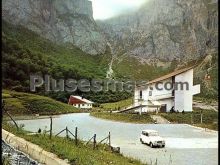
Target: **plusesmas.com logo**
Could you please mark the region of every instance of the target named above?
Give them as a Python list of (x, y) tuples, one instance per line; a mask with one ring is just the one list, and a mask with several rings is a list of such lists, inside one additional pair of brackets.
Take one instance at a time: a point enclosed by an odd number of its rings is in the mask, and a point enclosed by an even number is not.
[(145, 89), (149, 88), (152, 90), (159, 90), (157, 91), (166, 90), (189, 90), (189, 83), (187, 82), (164, 82), (166, 83), (160, 82), (155, 82), (153, 86), (148, 84), (148, 81), (138, 81), (140, 82), (132, 81), (121, 81), (105, 79), (106, 80), (96, 79), (89, 80), (87, 79), (78, 79), (80, 80), (72, 79), (60, 79), (58, 80), (54, 79), (49, 75), (42, 76), (36, 75), (31, 75), (30, 78), (30, 91), (32, 92), (36, 92), (38, 87), (39, 88), (43, 88), (47, 92), (62, 92), (60, 91), (72, 92), (78, 91), (85, 92), (93, 92), (110, 91), (108, 90), (122, 92), (122, 91), (129, 92), (133, 92), (135, 88), (135, 87), (140, 86)]

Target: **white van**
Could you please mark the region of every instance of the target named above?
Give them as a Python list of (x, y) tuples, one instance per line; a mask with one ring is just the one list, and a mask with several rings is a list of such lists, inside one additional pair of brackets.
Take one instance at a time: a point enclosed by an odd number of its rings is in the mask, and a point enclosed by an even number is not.
[(140, 137), (140, 140), (142, 144), (146, 144), (150, 146), (151, 148), (156, 147), (165, 147), (165, 140), (161, 137), (159, 135), (157, 131), (153, 130), (143, 130)]

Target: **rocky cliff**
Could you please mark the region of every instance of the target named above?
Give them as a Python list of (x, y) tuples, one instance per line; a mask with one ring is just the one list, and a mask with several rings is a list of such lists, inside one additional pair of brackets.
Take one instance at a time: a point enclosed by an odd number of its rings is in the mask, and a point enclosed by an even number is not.
[(114, 50), (118, 55), (125, 54), (137, 57), (151, 63), (159, 60), (164, 62), (173, 61), (171, 60), (188, 61), (193, 60), (206, 55), (211, 51), (213, 52), (213, 49), (217, 51), (218, 43), (217, 45), (218, 31), (218, 16), (217, 1), (213, 0), (150, 0), (136, 12), (126, 14), (107, 20), (98, 22), (104, 33), (106, 35)]
[(93, 55), (98, 54), (104, 53), (106, 48), (106, 44), (105, 37), (100, 32), (100, 30), (97, 26), (93, 18), (92, 2), (87, 0), (67, 0), (63, 1), (59, 0), (2, 0), (2, 13), (3, 19), (11, 23), (18, 25), (22, 25), (31, 30), (50, 40), (61, 44), (74, 45), (86, 52)]

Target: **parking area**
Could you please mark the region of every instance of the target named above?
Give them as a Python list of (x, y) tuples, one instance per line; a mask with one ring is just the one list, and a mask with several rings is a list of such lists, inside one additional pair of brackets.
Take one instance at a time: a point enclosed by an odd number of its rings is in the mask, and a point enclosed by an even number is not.
[[(95, 134), (97, 134), (97, 140), (101, 139), (107, 135), (110, 130), (111, 134), (111, 138), (112, 144), (121, 148), (121, 153), (124, 155), (139, 159), (144, 162), (151, 163), (157, 162), (157, 165), (208, 165), (218, 165), (218, 132), (208, 132), (203, 129), (199, 129), (191, 127), (187, 125), (181, 124), (138, 124), (124, 123), (104, 120), (95, 118), (90, 116), (86, 113), (81, 113), (79, 114), (74, 114), (62, 115), (57, 117), (53, 119), (53, 130), (54, 134), (60, 130), (67, 126), (73, 130), (77, 126), (78, 128), (79, 138), (86, 140), (93, 136)], [(149, 129), (157, 130), (161, 136), (165, 139), (166, 143), (166, 148), (151, 148), (148, 146), (140, 143), (139, 138), (142, 130)], [(36, 120), (28, 120), (18, 121), (19, 124), (23, 124), (26, 126), (24, 128), (30, 131), (36, 131), (40, 128), (43, 130), (49, 127), (50, 119), (38, 119)]]

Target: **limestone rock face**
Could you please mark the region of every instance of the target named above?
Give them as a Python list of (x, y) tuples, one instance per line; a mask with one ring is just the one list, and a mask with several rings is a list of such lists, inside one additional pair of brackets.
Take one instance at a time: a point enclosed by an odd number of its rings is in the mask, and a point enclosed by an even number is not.
[(125, 14), (108, 20), (98, 22), (98, 23), (111, 43), (114, 50), (120, 54), (126, 53), (126, 54), (144, 58), (147, 59), (158, 59), (163, 61), (180, 60), (188, 61), (206, 55), (211, 50), (217, 50), (218, 46), (217, 42), (218, 34), (218, 17), (217, 0), (150, 0), (137, 11), (129, 14)]
[(77, 46), (85, 52), (94, 55), (104, 53), (106, 49), (106, 41), (104, 35), (100, 33), (100, 30), (96, 24), (93, 18), (92, 2), (87, 0), (63, 0), (65, 1), (57, 0), (2, 0), (2, 11), (3, 19), (11, 23), (18, 25), (22, 25), (27, 28), (54, 42), (61, 44), (65, 44)]
[(188, 61), (201, 57), (218, 48), (218, 15), (217, 0), (149, 0), (140, 8), (137, 11), (115, 17), (108, 20), (100, 21), (94, 21), (93, 17), (92, 2), (87, 0), (2, 0), (2, 11), (3, 19), (14, 24), (22, 25), (29, 29), (54, 42), (61, 44), (73, 45), (78, 47), (85, 52), (94, 55), (104, 53), (109, 42), (113, 52), (117, 55), (125, 54), (137, 57), (141, 59), (157, 61), (164, 61), (181, 60)]

